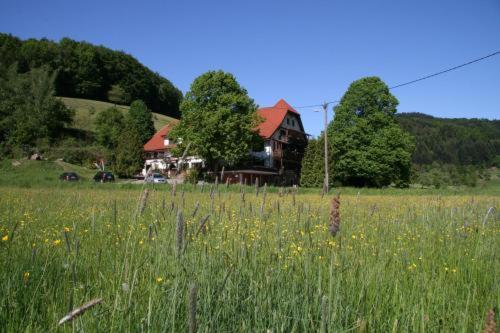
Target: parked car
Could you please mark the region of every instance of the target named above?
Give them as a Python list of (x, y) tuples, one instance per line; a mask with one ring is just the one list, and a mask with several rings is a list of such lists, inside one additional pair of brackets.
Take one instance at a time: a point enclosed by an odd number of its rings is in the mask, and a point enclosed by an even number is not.
[(96, 173), (96, 174), (93, 178), (95, 182), (113, 182), (115, 181), (115, 177), (114, 176), (111, 172), (105, 171), (100, 171)]
[(150, 175), (149, 175), (145, 178), (145, 182), (150, 183), (165, 183), (167, 182), (166, 178), (162, 175), (158, 173), (154, 173)]
[(65, 181), (77, 181), (80, 179), (78, 175), (74, 172), (63, 172), (59, 177), (60, 180)]

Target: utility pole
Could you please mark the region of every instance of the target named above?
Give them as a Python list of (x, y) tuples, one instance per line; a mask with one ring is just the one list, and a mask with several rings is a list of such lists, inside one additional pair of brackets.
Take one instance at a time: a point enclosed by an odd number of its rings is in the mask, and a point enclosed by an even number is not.
[(324, 116), (324, 165), (325, 171), (323, 189), (323, 194), (327, 194), (329, 190), (328, 161), (328, 153), (327, 132), (327, 128), (328, 122), (327, 115), (328, 103), (324, 102), (322, 106), (323, 106)]

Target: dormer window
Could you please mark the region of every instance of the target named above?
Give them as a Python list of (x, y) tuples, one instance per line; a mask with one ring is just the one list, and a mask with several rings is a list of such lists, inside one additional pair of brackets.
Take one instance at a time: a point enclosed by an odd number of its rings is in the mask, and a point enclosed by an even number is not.
[(164, 146), (168, 146), (170, 143), (170, 141), (168, 137), (164, 137)]

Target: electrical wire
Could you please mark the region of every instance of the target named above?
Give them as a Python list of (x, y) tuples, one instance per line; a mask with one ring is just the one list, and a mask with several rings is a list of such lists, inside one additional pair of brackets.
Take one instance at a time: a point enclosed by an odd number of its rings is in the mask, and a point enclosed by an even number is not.
[[(473, 60), (467, 62), (447, 69), (442, 70), (438, 72), (431, 74), (409, 81), (389, 87), (389, 90), (391, 90), (405, 86), (409, 85), (425, 80), (447, 73), (469, 65), (482, 61), (486, 59), (500, 54), (500, 50)], [(294, 109), (303, 109), (317, 107), (323, 107), (324, 104), (335, 104), (340, 102), (340, 100), (337, 100), (319, 104), (310, 105), (294, 107)]]

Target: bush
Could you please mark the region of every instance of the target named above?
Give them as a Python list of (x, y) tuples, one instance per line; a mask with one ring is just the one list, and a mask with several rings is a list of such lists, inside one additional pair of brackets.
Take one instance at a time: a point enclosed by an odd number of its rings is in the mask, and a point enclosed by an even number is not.
[(200, 178), (200, 170), (199, 170), (196, 168), (191, 168), (193, 169), (189, 169), (186, 173), (186, 177), (185, 178), (186, 182), (193, 184), (197, 184), (197, 183)]

